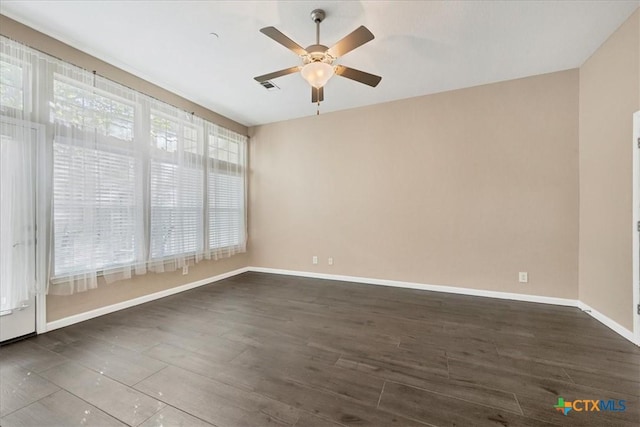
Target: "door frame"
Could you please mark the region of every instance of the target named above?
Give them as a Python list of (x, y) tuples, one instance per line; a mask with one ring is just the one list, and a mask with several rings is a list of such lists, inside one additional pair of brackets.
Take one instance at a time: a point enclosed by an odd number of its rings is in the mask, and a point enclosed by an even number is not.
[(633, 210), (632, 237), (633, 281), (633, 306), (632, 308), (635, 343), (640, 346), (640, 309), (640, 209), (640, 110), (633, 113), (633, 133), (632, 148), (633, 168), (632, 177), (633, 181), (632, 185), (633, 191)]
[[(37, 166), (36, 177), (36, 204), (37, 208), (36, 225), (36, 265), (39, 270), (39, 276), (38, 283), (40, 291), (36, 293), (36, 334), (47, 333), (46, 302), (46, 294), (48, 289), (49, 267), (49, 253), (48, 249), (50, 244), (49, 240), (50, 236), (49, 230), (51, 222), (51, 192), (49, 186), (52, 181), (52, 169), (49, 152), (46, 142), (46, 138), (47, 126), (38, 123), (29, 122), (31, 127), (37, 130), (37, 157), (36, 162)], [(39, 283), (42, 279), (46, 283)]]
[(45, 142), (45, 135), (46, 127), (39, 123), (2, 116), (0, 120), (6, 123), (12, 124), (23, 127), (27, 127), (36, 131), (35, 151), (36, 171), (35, 183), (36, 211), (36, 265), (38, 281), (37, 287), (39, 290), (35, 296), (35, 331), (38, 335), (47, 331), (46, 310), (46, 292), (42, 289), (47, 289), (47, 285), (40, 282), (44, 276), (46, 281), (48, 265), (47, 258), (48, 234), (48, 222), (50, 214), (48, 195), (48, 190), (44, 184), (50, 182), (48, 176), (51, 169), (47, 160), (47, 152)]

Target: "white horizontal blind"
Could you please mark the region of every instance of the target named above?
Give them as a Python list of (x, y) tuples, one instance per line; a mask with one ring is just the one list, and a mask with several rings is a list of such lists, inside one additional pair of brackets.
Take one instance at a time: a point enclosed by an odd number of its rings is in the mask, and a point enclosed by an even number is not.
[(202, 254), (204, 229), (204, 168), (202, 162), (202, 132), (190, 122), (154, 111), (151, 115), (150, 202), (151, 219), (150, 234), (150, 252), (151, 260), (161, 260), (175, 257)]
[(135, 160), (129, 156), (76, 146), (73, 140), (58, 138), (54, 144), (54, 164), (53, 195), (54, 203), (55, 277), (84, 272), (89, 266), (101, 270), (134, 262), (135, 230), (134, 216), (135, 182)]
[(51, 117), (55, 127), (55, 134), (53, 146), (53, 222), (54, 242), (53, 255), (54, 277), (58, 278), (107, 270), (135, 263), (136, 247), (142, 243), (137, 241), (136, 200), (136, 182), (138, 175), (133, 143), (134, 107), (130, 104), (106, 93), (56, 75), (54, 81)]
[(246, 238), (245, 189), (246, 138), (216, 126), (210, 126), (208, 134), (208, 173), (207, 177), (208, 207), (208, 236), (209, 248), (215, 255), (219, 253), (244, 251)]

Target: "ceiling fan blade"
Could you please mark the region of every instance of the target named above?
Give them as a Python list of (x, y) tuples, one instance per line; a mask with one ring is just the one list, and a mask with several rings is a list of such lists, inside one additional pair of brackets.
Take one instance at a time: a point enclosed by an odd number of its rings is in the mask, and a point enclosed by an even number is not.
[(324, 93), (323, 87), (318, 88), (312, 87), (312, 103), (322, 102), (324, 99)]
[(379, 83), (383, 77), (378, 76), (355, 69), (347, 67), (341, 65), (335, 66), (335, 74), (370, 86), (375, 88)]
[(258, 82), (262, 82), (283, 76), (294, 73), (299, 71), (301, 67), (300, 66), (296, 66), (294, 67), (293, 67), (281, 70), (267, 74), (256, 77), (253, 78)]
[(289, 49), (295, 53), (300, 56), (307, 54), (307, 51), (295, 42), (274, 27), (267, 27), (260, 29), (260, 33), (261, 32), (275, 41), (279, 43)]
[(360, 46), (374, 39), (374, 35), (364, 26), (361, 26), (336, 43), (334, 46), (328, 49), (328, 53), (337, 58), (342, 56)]

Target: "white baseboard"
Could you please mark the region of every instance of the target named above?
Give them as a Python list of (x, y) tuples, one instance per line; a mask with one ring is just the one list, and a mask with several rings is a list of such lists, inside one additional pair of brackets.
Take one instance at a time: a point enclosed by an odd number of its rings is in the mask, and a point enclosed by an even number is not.
[(342, 275), (258, 267), (245, 267), (215, 276), (161, 291), (75, 315), (47, 323), (45, 331), (50, 331), (141, 304), (182, 292), (231, 277), (248, 271), (341, 281), (373, 285), (405, 288), (483, 297), (574, 307), (579, 308), (626, 339), (639, 346), (640, 342), (635, 339), (633, 332), (625, 328), (605, 315), (580, 301), (572, 299), (493, 291), (450, 286), (424, 284), (420, 283)]
[(502, 292), (450, 286), (426, 284), (411, 282), (340, 275), (279, 269), (256, 267), (249, 267), (248, 271), (297, 276), (351, 282), (375, 285), (396, 287), (458, 294), (512, 300), (565, 306), (578, 307), (578, 301), (573, 299), (541, 296), (525, 294)]
[(586, 304), (580, 301), (578, 303), (578, 307), (583, 311), (618, 334), (630, 341), (636, 345), (640, 346), (640, 341), (636, 340), (633, 332), (627, 329), (618, 323), (602, 313)]
[(397, 287), (431, 291), (511, 300), (574, 307), (579, 308), (623, 337), (636, 345), (640, 346), (640, 342), (635, 339), (633, 332), (625, 328), (613, 320), (579, 300), (562, 298), (483, 290), (468, 288), (438, 285), (433, 285), (410, 282), (369, 278), (321, 273), (289, 270), (259, 267), (248, 267), (248, 271), (316, 278), (385, 286)]
[(46, 324), (46, 331), (50, 331), (68, 326), (100, 316), (128, 308), (165, 297), (218, 281), (246, 272), (249, 268), (245, 267), (239, 269), (220, 274), (212, 277), (189, 283), (161, 291), (107, 306), (101, 307), (97, 309), (53, 321)]

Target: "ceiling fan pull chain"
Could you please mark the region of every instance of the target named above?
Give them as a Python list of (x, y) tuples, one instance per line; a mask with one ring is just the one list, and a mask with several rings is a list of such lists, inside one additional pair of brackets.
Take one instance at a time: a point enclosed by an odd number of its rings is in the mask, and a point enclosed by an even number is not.
[(320, 114), (319, 109), (320, 105), (320, 101), (318, 101), (317, 104), (317, 115), (318, 115)]

